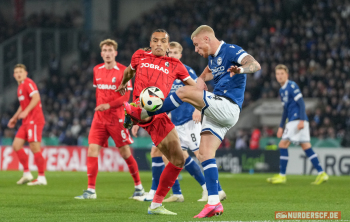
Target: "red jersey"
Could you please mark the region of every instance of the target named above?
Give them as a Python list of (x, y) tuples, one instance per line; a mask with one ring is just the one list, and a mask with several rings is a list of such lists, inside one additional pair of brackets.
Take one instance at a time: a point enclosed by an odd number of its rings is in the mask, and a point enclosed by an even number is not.
[[(25, 109), (29, 104), (31, 100), (31, 98), (35, 93), (39, 93), (36, 85), (33, 80), (29, 79), (31, 78), (27, 78), (18, 86), (17, 93), (18, 99), (23, 112)], [(22, 125), (29, 124), (44, 124), (45, 122), (44, 114), (43, 114), (41, 101), (39, 101), (37, 105), (30, 111), (26, 118), (22, 120)]]
[[(120, 84), (123, 78), (124, 71), (126, 67), (118, 62), (111, 70), (106, 69), (104, 63), (101, 64), (96, 65), (93, 70), (93, 86), (96, 87), (96, 106), (102, 104), (109, 103), (117, 99), (122, 96), (119, 92), (115, 92)], [(94, 113), (94, 121), (106, 124), (114, 125), (121, 121), (123, 122), (125, 117), (123, 108), (122, 106), (118, 108), (113, 108), (106, 110), (102, 112), (99, 111)], [(133, 90), (132, 85), (130, 80), (128, 83), (128, 90)]]
[(131, 65), (131, 69), (136, 70), (134, 90), (133, 96), (134, 100), (139, 97), (140, 94), (143, 89), (150, 86), (155, 86), (159, 88), (163, 93), (165, 98), (169, 94), (172, 85), (175, 79), (179, 79), (185, 81), (190, 78), (191, 78), (187, 70), (180, 60), (174, 58), (163, 56), (157, 56), (153, 55), (151, 51), (147, 52), (141, 49), (136, 51), (132, 57), (130, 67)]

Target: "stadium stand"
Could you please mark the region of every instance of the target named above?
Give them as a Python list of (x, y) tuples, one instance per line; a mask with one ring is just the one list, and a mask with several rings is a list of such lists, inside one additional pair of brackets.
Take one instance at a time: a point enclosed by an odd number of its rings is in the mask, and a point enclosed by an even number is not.
[[(279, 63), (284, 63), (289, 67), (291, 80), (295, 81), (300, 87), (304, 97), (319, 98), (320, 103), (317, 109), (306, 111), (310, 120), (311, 136), (322, 139), (327, 138), (343, 138), (350, 126), (350, 60), (349, 35), (350, 3), (339, 0), (331, 1), (322, 0), (310, 1), (258, 1), (238, 0), (234, 1), (222, 0), (220, 4), (210, 1), (203, 2), (192, 0), (180, 0), (173, 3), (156, 8), (129, 25), (125, 31), (116, 30), (115, 35), (120, 46), (117, 60), (123, 64), (128, 65), (133, 52), (139, 48), (149, 46), (149, 37), (150, 31), (161, 27), (169, 31), (172, 40), (180, 42), (184, 47), (183, 62), (196, 70), (198, 75), (207, 63), (194, 52), (190, 36), (195, 27), (201, 24), (207, 24), (216, 28), (217, 36), (230, 43), (234, 43), (243, 47), (261, 63), (262, 70), (248, 77), (244, 107), (261, 98), (274, 98), (278, 100), (278, 91), (280, 87), (274, 77), (274, 67)], [(87, 136), (93, 115), (95, 97), (92, 85), (92, 69), (99, 61), (99, 57), (88, 47), (84, 47), (89, 40), (84, 37), (81, 41), (81, 62), (73, 65), (68, 73), (61, 73), (59, 68), (51, 68), (51, 78), (41, 81), (38, 85), (41, 95), (47, 123), (45, 127), (43, 136), (50, 137), (57, 137), (61, 144), (77, 144), (83, 138)], [(250, 135), (253, 129), (240, 129), (236, 134), (229, 136), (231, 141), (226, 143), (241, 148), (248, 148)], [(14, 132), (9, 132), (6, 128), (7, 121), (14, 112), (15, 105), (1, 115), (1, 127), (0, 132), (2, 137), (12, 137)], [(71, 16), (58, 19), (51, 19), (57, 26), (72, 27)], [(35, 15), (27, 23), (29, 28), (32, 24), (38, 26), (44, 25), (42, 15)], [(275, 136), (273, 129), (261, 125), (261, 136)], [(209, 11), (207, 6), (217, 4), (214, 10)], [(0, 25), (3, 22), (0, 15)]]

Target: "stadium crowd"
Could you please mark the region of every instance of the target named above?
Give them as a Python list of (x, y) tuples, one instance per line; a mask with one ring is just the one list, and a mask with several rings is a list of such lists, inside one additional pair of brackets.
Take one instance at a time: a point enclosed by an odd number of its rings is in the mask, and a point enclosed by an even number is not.
[[(229, 43), (240, 45), (260, 62), (263, 69), (253, 75), (248, 75), (247, 86), (245, 96), (244, 107), (261, 98), (278, 98), (278, 92), (280, 85), (275, 81), (274, 67), (281, 62), (289, 67), (290, 79), (296, 82), (300, 87), (304, 97), (319, 98), (320, 103), (316, 110), (306, 110), (310, 121), (311, 136), (321, 138), (342, 138), (350, 127), (350, 60), (349, 35), (348, 31), (350, 22), (350, 2), (338, 0), (330, 1), (325, 0), (307, 1), (281, 1), (277, 0), (265, 1), (261, 0), (257, 1), (240, 0), (232, 1), (224, 0), (217, 4), (213, 1), (178, 0), (171, 4), (164, 4), (131, 23), (125, 31), (117, 30), (115, 36), (120, 46), (117, 60), (127, 66), (134, 51), (149, 44), (149, 37), (150, 31), (160, 27), (165, 28), (170, 34), (171, 40), (178, 41), (182, 44), (184, 48), (182, 61), (196, 70), (197, 74), (201, 73), (206, 64), (194, 51), (190, 36), (195, 27), (201, 24), (207, 24), (215, 28), (217, 36)], [(76, 144), (80, 137), (87, 136), (93, 116), (93, 109), (95, 105), (95, 91), (92, 86), (92, 68), (101, 61), (96, 53), (85, 47), (88, 40), (84, 38), (80, 44), (81, 56), (81, 62), (73, 65), (68, 73), (61, 73), (55, 69), (51, 69), (51, 77), (38, 83), (46, 119), (46, 123), (43, 136), (54, 136), (59, 137), (60, 143), (70, 145)], [(239, 148), (248, 147), (251, 129), (242, 129), (234, 136), (230, 136), (231, 144), (246, 144)], [(1, 115), (1, 136), (12, 136), (9, 132), (5, 133), (7, 121), (15, 111), (15, 105)], [(262, 135), (267, 136), (275, 135), (273, 130), (263, 126)], [(37, 14), (30, 24), (42, 25), (42, 17)], [(50, 19), (59, 27), (60, 22), (71, 19), (70, 15), (59, 19)]]

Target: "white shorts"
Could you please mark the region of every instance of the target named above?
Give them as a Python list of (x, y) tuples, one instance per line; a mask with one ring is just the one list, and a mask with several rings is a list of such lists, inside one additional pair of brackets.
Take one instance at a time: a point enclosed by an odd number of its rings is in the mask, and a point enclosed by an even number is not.
[(282, 136), (282, 140), (288, 140), (293, 143), (298, 144), (310, 142), (310, 137), (309, 122), (305, 121), (304, 122), (304, 128), (300, 130), (298, 130), (297, 125), (299, 124), (300, 120), (294, 120), (287, 123)]
[(202, 132), (206, 131), (210, 131), (214, 135), (222, 141), (228, 130), (234, 126), (237, 122), (239, 118), (240, 110), (239, 106), (231, 102), (225, 98), (216, 95), (208, 91), (204, 91), (203, 97), (204, 103), (205, 101), (205, 106), (202, 110), (202, 114), (204, 114), (202, 125)]
[(188, 150), (189, 149), (193, 152), (198, 150), (199, 148), (200, 143), (201, 123), (197, 123), (197, 124), (192, 120), (190, 120), (182, 125), (176, 126), (175, 127), (180, 139), (181, 148), (184, 150)]

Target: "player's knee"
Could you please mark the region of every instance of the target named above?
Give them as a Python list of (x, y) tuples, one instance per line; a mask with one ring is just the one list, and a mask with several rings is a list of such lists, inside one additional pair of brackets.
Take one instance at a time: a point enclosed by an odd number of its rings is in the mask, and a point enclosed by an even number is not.
[(151, 158), (155, 157), (159, 157), (163, 155), (162, 153), (157, 147), (153, 146), (152, 145), (151, 154)]
[(186, 98), (186, 97), (188, 90), (185, 90), (188, 88), (185, 86), (183, 87), (181, 87), (177, 89), (176, 94), (181, 100), (185, 98)]
[(97, 157), (99, 153), (99, 148), (96, 144), (96, 146), (94, 145), (89, 145), (88, 150), (88, 156), (91, 157)]
[(14, 143), (13, 142), (13, 146), (12, 144), (14, 151), (18, 151), (23, 147), (18, 144)]
[(119, 148), (119, 152), (123, 159), (126, 159), (130, 157), (131, 153), (129, 146), (123, 146)]
[(288, 148), (290, 142), (286, 140), (282, 140), (280, 141), (278, 146), (281, 148)]
[(172, 158), (172, 161), (171, 161), (173, 165), (177, 166), (175, 167), (183, 168), (185, 163), (185, 162), (184, 158), (180, 158), (182, 157), (178, 158)]

